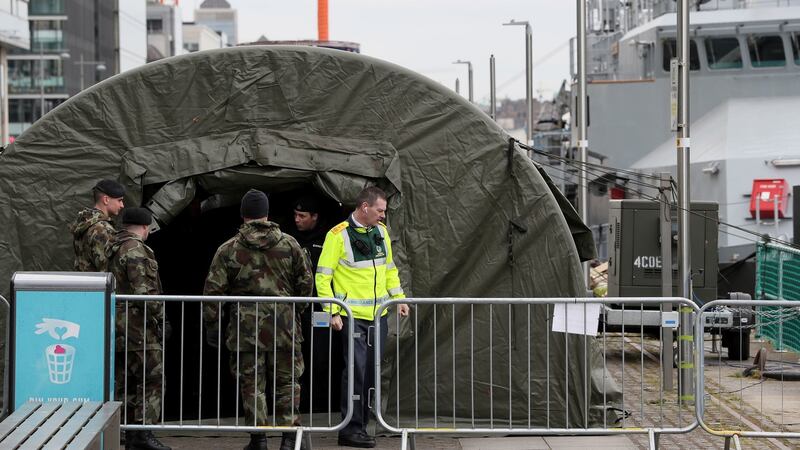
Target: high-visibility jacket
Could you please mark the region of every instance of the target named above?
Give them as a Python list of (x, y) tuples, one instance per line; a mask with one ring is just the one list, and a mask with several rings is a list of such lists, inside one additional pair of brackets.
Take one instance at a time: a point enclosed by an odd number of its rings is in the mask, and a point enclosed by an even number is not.
[[(351, 308), (355, 319), (373, 320), (377, 309), (381, 304), (389, 299), (405, 298), (400, 282), (398, 271), (393, 259), (391, 244), (387, 228), (381, 222), (377, 226), (366, 228), (356, 226), (351, 218), (335, 226), (327, 233), (319, 260), (315, 277), (318, 297), (334, 297), (342, 300)], [(347, 315), (338, 305), (333, 304), (324, 308), (335, 314)]]

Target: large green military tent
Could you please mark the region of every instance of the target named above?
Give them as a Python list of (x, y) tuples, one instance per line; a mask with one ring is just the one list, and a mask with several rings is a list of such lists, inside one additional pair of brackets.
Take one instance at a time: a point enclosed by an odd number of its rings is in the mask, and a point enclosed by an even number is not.
[[(90, 189), (99, 178), (116, 178), (128, 187), (127, 205), (142, 204), (150, 208), (166, 231), (191, 209), (190, 220), (236, 202), (249, 187), (260, 188), (273, 195), (309, 187), (348, 207), (363, 186), (376, 183), (390, 193), (388, 222), (405, 292), (416, 297), (568, 297), (585, 296), (580, 262), (594, 253), (591, 234), (546, 176), (486, 114), (443, 86), (396, 65), (361, 55), (308, 47), (251, 46), (190, 54), (159, 61), (111, 78), (66, 101), (27, 130), (0, 158), (0, 280), (8, 280), (16, 270), (71, 270), (72, 250), (68, 226), (80, 207), (90, 205)], [(510, 367), (493, 373), (497, 387), (514, 393), (513, 417), (526, 420), (528, 387), (532, 387), (533, 423), (544, 426), (546, 407), (551, 411), (550, 426), (566, 426), (565, 407), (569, 403), (569, 426), (604, 423), (601, 383), (612, 397), (611, 383), (605, 377), (592, 339), (584, 356), (584, 338), (550, 332), (546, 306), (532, 307), (532, 380), (527, 379), (524, 326), (510, 328), (506, 319), (495, 315), (496, 326), (509, 338), (495, 337), (497, 367)], [(167, 293), (197, 293), (197, 284), (180, 284), (194, 258), (193, 247), (200, 244), (174, 236), (168, 244), (156, 249)], [(394, 386), (402, 386), (404, 405), (414, 382), (413, 373), (403, 370), (397, 378), (390, 359), (384, 405), (395, 405)], [(431, 415), (434, 401), (430, 396), (432, 366), (418, 367), (426, 386), (421, 384), (420, 415)], [(420, 308), (415, 313), (422, 324), (417, 338), (421, 346), (432, 344), (431, 309)], [(487, 309), (476, 309), (475, 328), (487, 330)], [(474, 348), (487, 348), (486, 332), (474, 335)], [(476, 416), (489, 417), (489, 404), (483, 400), (476, 408)], [(549, 332), (552, 355), (549, 362), (542, 343)], [(458, 352), (466, 351), (463, 332), (456, 335)], [(203, 268), (198, 266), (190, 276), (203, 282)], [(469, 374), (458, 371), (456, 383), (465, 383)], [(497, 395), (497, 411), (510, 410)], [(485, 370), (474, 373), (485, 386)], [(470, 415), (458, 406), (457, 416)], [(475, 360), (484, 369), (489, 361)], [(486, 350), (476, 356), (486, 360)]]

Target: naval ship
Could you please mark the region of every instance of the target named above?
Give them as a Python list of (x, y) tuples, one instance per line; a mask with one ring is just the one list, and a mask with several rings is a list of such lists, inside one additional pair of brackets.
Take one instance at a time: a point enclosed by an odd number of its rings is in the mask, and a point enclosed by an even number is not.
[[(789, 240), (793, 239), (791, 186), (800, 185), (800, 0), (702, 0), (691, 2), (690, 35), (691, 200), (719, 203), (719, 221), (757, 233)], [(671, 113), (671, 59), (676, 58), (677, 16), (675, 0), (588, 0), (587, 68), (590, 111), (588, 134), (591, 152), (601, 155), (604, 166), (626, 170), (620, 179), (630, 179), (628, 169), (644, 174), (663, 172), (676, 173), (677, 155)], [(726, 231), (721, 228), (718, 242), (720, 263), (733, 262), (753, 252), (753, 234)], [(607, 202), (592, 202), (588, 222), (597, 230), (608, 222)], [(631, 199), (644, 183), (622, 195)], [(775, 192), (780, 192), (775, 218)]]

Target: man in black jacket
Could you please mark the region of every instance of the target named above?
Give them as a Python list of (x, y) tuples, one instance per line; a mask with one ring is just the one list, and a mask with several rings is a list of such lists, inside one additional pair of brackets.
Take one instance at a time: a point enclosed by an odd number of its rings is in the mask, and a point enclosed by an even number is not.
[(306, 195), (299, 198), (294, 204), (294, 220), (297, 232), (291, 233), (309, 256), (312, 264), (312, 273), (316, 273), (317, 265), (327, 231), (326, 227), (322, 225), (320, 202), (316, 197), (310, 195)]

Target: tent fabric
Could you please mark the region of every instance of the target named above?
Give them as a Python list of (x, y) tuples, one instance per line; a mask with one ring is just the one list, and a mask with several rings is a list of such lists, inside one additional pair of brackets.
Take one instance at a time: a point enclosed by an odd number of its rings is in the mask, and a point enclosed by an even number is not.
[[(319, 48), (282, 46), (250, 46), (195, 53), (158, 61), (106, 80), (63, 103), (27, 130), (0, 158), (0, 276), (7, 280), (18, 270), (70, 270), (73, 255), (67, 226), (78, 209), (90, 202), (90, 188), (100, 178), (118, 178), (127, 188), (126, 205), (147, 205), (165, 227), (201, 189), (211, 196), (203, 203), (210, 207), (234, 200), (251, 187), (275, 192), (309, 184), (347, 206), (364, 186), (376, 183), (389, 193), (388, 223), (405, 292), (415, 297), (585, 297), (580, 261), (594, 256), (591, 233), (556, 187), (484, 112), (441, 85), (398, 66), (361, 55)], [(602, 424), (605, 418), (600, 385), (606, 386), (606, 398), (613, 399), (594, 340), (548, 331), (552, 308), (534, 304), (531, 311), (531, 380), (521, 358), (527, 354), (522, 325), (510, 328), (504, 319), (489, 316), (481, 306), (473, 324), (484, 330), (491, 319), (514, 343), (514, 352), (496, 350), (511, 372), (512, 391), (526, 394), (531, 385), (536, 411), (544, 411), (541, 398), (550, 398), (551, 426), (565, 426), (567, 401), (570, 425)], [(415, 337), (421, 345), (433, 345), (432, 306), (415, 310), (417, 320), (430, 325)], [(392, 375), (397, 362), (388, 357), (388, 392), (414, 384), (411, 374)], [(434, 411), (433, 399), (420, 397), (422, 411)], [(516, 320), (527, 317), (528, 307), (514, 306)], [(476, 414), (488, 417), (488, 405), (476, 405)], [(400, 327), (400, 342), (410, 339), (408, 328)], [(517, 410), (526, 400), (514, 400), (514, 417), (523, 417)], [(460, 330), (455, 339), (461, 353), (465, 336)], [(539, 344), (547, 339), (552, 345), (550, 357)], [(489, 350), (484, 346), (475, 358), (484, 358)], [(482, 346), (488, 336), (474, 336)], [(582, 386), (590, 386), (591, 395), (585, 395)], [(502, 370), (493, 376), (509, 378)], [(460, 371), (456, 382), (466, 382)], [(421, 365), (423, 373), (435, 367)], [(386, 396), (387, 405), (397, 400)]]

